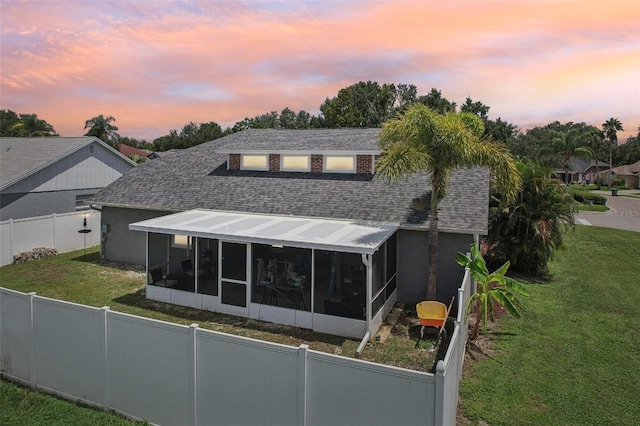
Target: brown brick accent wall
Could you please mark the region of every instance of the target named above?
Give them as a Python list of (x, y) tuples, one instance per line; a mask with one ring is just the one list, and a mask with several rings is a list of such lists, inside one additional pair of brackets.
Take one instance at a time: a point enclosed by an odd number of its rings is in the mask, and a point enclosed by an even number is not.
[(378, 161), (382, 156), (383, 155), (375, 155), (374, 162), (374, 174), (377, 168), (377, 165)]
[(356, 162), (356, 173), (361, 174), (371, 174), (372, 170), (372, 155), (357, 155)]
[(311, 157), (311, 172), (318, 173), (322, 173), (323, 171), (323, 155), (316, 154), (312, 154)]
[(280, 171), (280, 154), (269, 154), (269, 171)]
[(229, 170), (240, 170), (241, 157), (240, 154), (229, 154), (228, 162), (228, 166)]

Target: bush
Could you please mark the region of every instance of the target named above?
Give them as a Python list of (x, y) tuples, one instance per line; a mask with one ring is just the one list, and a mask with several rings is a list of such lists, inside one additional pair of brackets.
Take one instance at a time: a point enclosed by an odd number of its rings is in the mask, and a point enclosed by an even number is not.
[(525, 274), (538, 275), (546, 275), (548, 262), (562, 245), (563, 233), (574, 225), (575, 204), (571, 195), (561, 181), (551, 178), (551, 171), (537, 163), (528, 162), (517, 164), (524, 182), (517, 197), (513, 202), (507, 202), (501, 194), (493, 191), (490, 200), (489, 229), (487, 243), (489, 250), (485, 259), (492, 267), (500, 265), (507, 261), (511, 261), (511, 270)]
[(569, 192), (573, 197), (577, 201), (584, 204), (591, 202), (594, 204), (602, 205), (606, 205), (606, 201), (607, 201), (606, 197), (596, 194), (587, 191), (580, 188), (571, 187), (568, 188)]

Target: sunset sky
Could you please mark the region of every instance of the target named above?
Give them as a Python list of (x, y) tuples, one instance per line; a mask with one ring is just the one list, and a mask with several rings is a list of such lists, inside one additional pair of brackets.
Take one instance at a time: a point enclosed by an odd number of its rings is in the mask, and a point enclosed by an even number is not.
[(462, 104), (467, 96), (490, 106), (490, 119), (502, 118), (524, 129), (554, 121), (582, 121), (598, 126), (611, 117), (619, 118), (625, 129), (619, 140), (636, 133), (640, 122), (640, 1), (444, 1), (120, 1), (0, 1), (1, 61), (0, 109), (10, 109), (18, 113), (35, 113), (50, 123), (63, 136), (82, 136), (85, 121), (99, 114), (115, 116), (120, 135), (152, 140), (188, 123), (215, 121), (224, 128), (242, 119), (287, 107), (316, 114), (321, 103), (340, 89), (360, 81), (415, 84), (422, 95), (437, 87), (447, 99)]

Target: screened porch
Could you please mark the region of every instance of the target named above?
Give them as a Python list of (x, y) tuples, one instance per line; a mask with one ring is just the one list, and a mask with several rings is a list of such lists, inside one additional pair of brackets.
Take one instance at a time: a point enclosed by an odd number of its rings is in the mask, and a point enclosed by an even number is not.
[(358, 338), (375, 333), (396, 301), (396, 224), (234, 213), (206, 210), (193, 210), (130, 224), (130, 229), (147, 233), (147, 298), (160, 301), (305, 328), (327, 333)]

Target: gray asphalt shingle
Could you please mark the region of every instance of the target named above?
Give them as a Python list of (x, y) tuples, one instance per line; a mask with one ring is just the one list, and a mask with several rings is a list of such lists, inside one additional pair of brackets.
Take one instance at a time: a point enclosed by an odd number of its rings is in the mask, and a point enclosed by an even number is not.
[[(429, 177), (425, 174), (412, 175), (399, 182), (388, 183), (377, 175), (329, 174), (282, 172), (231, 171), (226, 168), (227, 155), (215, 152), (221, 147), (244, 140), (249, 136), (259, 134), (262, 141), (271, 138), (286, 140), (290, 135), (281, 136), (279, 132), (290, 133), (286, 130), (250, 130), (213, 141), (140, 165), (94, 196), (95, 204), (163, 210), (187, 210), (196, 208), (255, 213), (390, 222), (423, 228), (428, 226), (428, 211), (415, 210), (412, 200), (423, 197), (428, 210), (430, 191)], [(443, 230), (487, 232), (489, 172), (486, 168), (456, 169), (452, 174), (447, 195), (439, 202), (439, 228)], [(377, 145), (377, 129), (331, 129), (346, 133), (341, 140), (350, 140), (349, 132), (370, 133), (369, 145)], [(303, 150), (303, 142), (294, 145)]]

